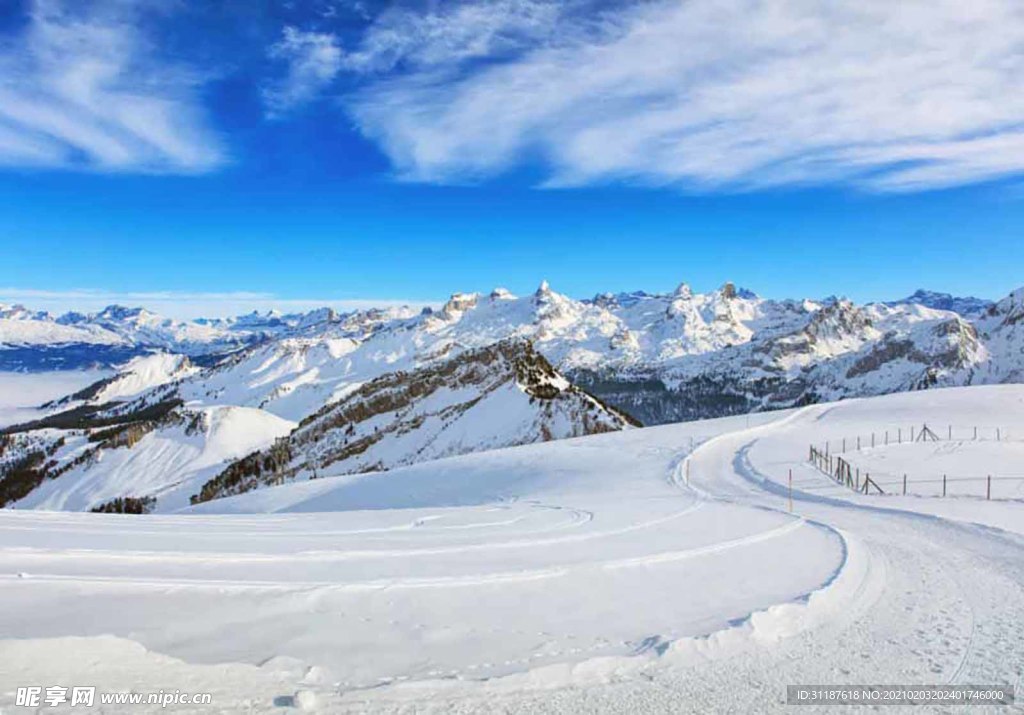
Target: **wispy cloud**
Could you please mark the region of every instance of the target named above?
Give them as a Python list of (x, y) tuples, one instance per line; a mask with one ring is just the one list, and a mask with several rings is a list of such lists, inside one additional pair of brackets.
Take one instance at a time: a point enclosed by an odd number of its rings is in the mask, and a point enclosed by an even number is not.
[(345, 54), (344, 65), (345, 70), (366, 73), (379, 73), (402, 67), (420, 70), (449, 67), (455, 63), (477, 58), (496, 58), (507, 57), (553, 38), (562, 30), (561, 19), (588, 3), (583, 0), (491, 0), (487, 2), (459, 2), (431, 4), (431, 10), (423, 13), (399, 6), (389, 8), (371, 23), (357, 48)]
[(300, 312), (327, 306), (340, 311), (406, 306), (418, 308), (440, 304), (432, 301), (395, 299), (323, 298), (284, 298), (266, 292), (187, 292), (171, 291), (125, 292), (86, 289), (54, 290), (0, 287), (0, 304), (22, 304), (33, 310), (45, 310), (57, 314), (69, 311), (95, 312), (113, 304), (135, 307), (140, 306), (163, 316), (186, 320), (202, 317), (229, 317), (257, 311), (279, 310), (283, 312)]
[(476, 58), (494, 58), (532, 47), (558, 30), (558, 18), (585, 0), (492, 0), (486, 3), (460, 2), (433, 4), (430, 12), (422, 13), (401, 5), (390, 6), (372, 20), (357, 45), (347, 51), (334, 33), (300, 29), (293, 26), (284, 26), (281, 38), (268, 49), (268, 56), (284, 65), (284, 74), (268, 83), (262, 90), (268, 116), (277, 119), (321, 96), (343, 72), (378, 78), (398, 69), (446, 69), (459, 62)]
[(264, 87), (263, 96), (270, 118), (277, 118), (318, 96), (322, 89), (330, 84), (342, 68), (343, 53), (334, 34), (299, 30), (293, 26), (284, 27), (282, 39), (269, 48), (270, 57), (285, 63), (287, 67), (285, 76)]
[[(361, 47), (352, 54), (347, 69), (382, 71), (349, 98), (348, 106), (364, 134), (381, 145), (402, 178), (438, 183), (492, 176), (536, 159), (548, 168), (550, 186), (570, 186), (609, 181), (735, 190), (781, 185), (843, 182), (885, 191), (911, 191), (982, 181), (1024, 172), (1024, 52), (1024, 6), (1016, 0), (868, 0), (856, 3), (816, 3), (799, 0), (656, 0), (652, 2), (598, 3), (602, 12), (539, 14), (541, 32), (523, 20), (522, 8), (536, 3), (458, 2), (448, 13), (422, 15), (427, 31), (389, 33), (381, 21), (370, 27)], [(512, 44), (493, 41), (508, 35), (517, 39)], [(398, 27), (415, 27), (414, 21), (403, 19)]]
[(8, 45), (0, 46), (0, 164), (92, 169), (108, 171), (201, 172), (221, 164), (225, 158), (216, 136), (210, 131), (196, 97), (203, 78), (183, 67), (158, 62), (156, 49), (138, 28), (139, 3), (122, 0), (102, 4), (64, 0), (34, 0), (26, 29)]

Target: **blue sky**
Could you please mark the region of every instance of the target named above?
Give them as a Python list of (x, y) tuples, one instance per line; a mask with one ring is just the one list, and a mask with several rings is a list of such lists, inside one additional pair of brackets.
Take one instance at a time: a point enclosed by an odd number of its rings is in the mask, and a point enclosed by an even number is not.
[(889, 299), (923, 287), (996, 298), (1024, 283), (1024, 183), (1024, 99), (1019, 91), (1024, 13), (1018, 2), (872, 2), (811, 8), (805, 2), (545, 0), (423, 2), (90, 0), (19, 0), (0, 9), (0, 233), (6, 246), (0, 269), (0, 300), (56, 309), (117, 301), (149, 304), (175, 315), (366, 301), (437, 301), (456, 290), (532, 290), (543, 277), (571, 296), (635, 289), (666, 292), (683, 280), (704, 291), (729, 279), (770, 297), (847, 295), (857, 300)]

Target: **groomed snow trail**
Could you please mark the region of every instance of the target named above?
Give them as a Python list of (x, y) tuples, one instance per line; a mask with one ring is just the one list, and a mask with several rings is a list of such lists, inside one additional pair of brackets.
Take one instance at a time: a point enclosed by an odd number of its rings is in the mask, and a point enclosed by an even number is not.
[[(696, 659), (668, 650), (665, 656), (642, 671), (642, 678), (624, 678), (619, 682), (558, 689), (531, 697), (493, 690), (487, 694), (514, 712), (769, 712), (786, 710), (786, 684), (1013, 684), (1019, 696), (1024, 684), (1024, 539), (1019, 534), (990, 526), (984, 522), (1006, 522), (1005, 508), (1013, 510), (1018, 531), (1024, 529), (1024, 504), (973, 504), (970, 520), (953, 503), (930, 500), (862, 497), (829, 485), (828, 478), (802, 463), (801, 457), (809, 440), (830, 435), (826, 428), (871, 400), (845, 404), (808, 407), (777, 423), (719, 436), (696, 450), (689, 458), (690, 486), (685, 485), (685, 465), (675, 471), (678, 483), (706, 500), (788, 512), (788, 469), (794, 469), (794, 482), (808, 489), (793, 491), (794, 513), (837, 529), (863, 547), (870, 571), (855, 596), (829, 621), (764, 646), (749, 642), (745, 648)], [(455, 711), (481, 711), (485, 705), (475, 697), (443, 704)], [(936, 397), (885, 397), (894, 409)], [(956, 398), (975, 397), (952, 389), (950, 408), (958, 407)], [(952, 510), (957, 513), (957, 522), (930, 515)], [(975, 407), (985, 410), (986, 399), (979, 395)], [(847, 712), (850, 706), (835, 706), (832, 711)], [(903, 708), (917, 713), (930, 708)], [(787, 568), (784, 556), (776, 566)]]
[[(784, 710), (785, 684), (1003, 683), (1021, 685), (1024, 633), (1024, 537), (1000, 527), (1024, 523), (1024, 504), (862, 497), (834, 487), (803, 462), (808, 443), (897, 413), (915, 419), (921, 410), (1020, 410), (1024, 388), (974, 388), (810, 407), (786, 414), (693, 423), (473, 455), (375, 475), (315, 480), (211, 503), (188, 515), (149, 517), (0, 511), (1, 675), (3, 682), (89, 676), (113, 689), (127, 677), (160, 679), (160, 686), (213, 690), (218, 709), (264, 712), (300, 700), (328, 712), (767, 712)], [(794, 469), (794, 513), (789, 513), (785, 476)], [(954, 512), (955, 521), (923, 512)]]

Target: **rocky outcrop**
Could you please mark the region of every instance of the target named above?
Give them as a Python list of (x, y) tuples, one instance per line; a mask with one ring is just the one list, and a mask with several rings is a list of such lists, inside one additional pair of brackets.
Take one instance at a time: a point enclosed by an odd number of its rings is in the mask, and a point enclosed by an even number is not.
[(569, 382), (526, 340), (506, 340), (487, 347), (460, 352), (452, 357), (416, 370), (391, 373), (366, 383), (345, 398), (331, 403), (304, 419), (290, 436), (267, 449), (239, 460), (205, 485), (192, 501), (200, 502), (294, 479), (386, 469), (435, 458), (500, 447), (613, 431), (640, 424), (628, 415), (608, 405)]

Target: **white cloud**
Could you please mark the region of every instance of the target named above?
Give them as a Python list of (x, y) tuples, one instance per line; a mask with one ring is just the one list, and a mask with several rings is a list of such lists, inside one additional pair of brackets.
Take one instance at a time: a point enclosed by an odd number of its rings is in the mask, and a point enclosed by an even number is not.
[(346, 54), (344, 60), (345, 69), (358, 72), (383, 72), (404, 64), (420, 69), (441, 66), (475, 58), (502, 56), (552, 38), (560, 29), (560, 19), (581, 4), (581, 0), (490, 0), (486, 2), (456, 2), (433, 5), (430, 12), (420, 13), (401, 7), (392, 7), (375, 19), (366, 32), (358, 48)]
[(416, 308), (439, 305), (439, 302), (393, 299), (318, 298), (282, 298), (271, 293), (255, 292), (194, 292), (160, 291), (124, 292), (86, 289), (52, 290), (0, 287), (0, 304), (22, 304), (32, 310), (45, 310), (57, 315), (68, 311), (95, 312), (114, 304), (132, 307), (140, 306), (163, 316), (186, 320), (202, 317), (229, 317), (257, 311), (279, 310), (283, 312), (300, 312), (328, 306), (340, 311), (405, 306)]
[[(413, 52), (396, 37), (397, 54), (416, 60), (389, 64), (374, 26), (363, 43), (364, 67), (398, 68), (349, 97), (349, 107), (363, 133), (379, 143), (403, 178), (443, 182), (488, 177), (537, 158), (548, 168), (550, 185), (567, 186), (610, 181), (682, 186), (693, 189), (746, 189), (776, 185), (845, 182), (883, 190), (918, 190), (980, 181), (1024, 172), (1024, 52), (1024, 5), (1017, 0), (865, 0), (855, 3), (826, 3), (791, 0), (660, 0), (622, 5), (579, 24), (577, 17), (560, 15), (558, 35), (532, 36), (531, 45), (503, 55), (492, 42), (431, 41)], [(444, 37), (457, 37), (474, 22), (455, 22), (470, 7), (488, 17), (486, 37), (503, 35), (494, 4), (480, 2), (449, 14)], [(499, 3), (512, 28), (519, 22), (514, 3)], [(488, 62), (465, 62), (484, 53)]]
[(420, 13), (398, 5), (392, 6), (373, 19), (358, 45), (348, 52), (343, 49), (337, 36), (328, 32), (305, 31), (289, 25), (284, 28), (281, 39), (269, 48), (268, 56), (287, 65), (284, 76), (268, 84), (262, 92), (270, 118), (279, 118), (320, 96), (343, 71), (367, 77), (381, 75), (400, 67), (423, 69), (434, 67), (448, 68), (454, 63), (471, 59), (506, 55), (532, 46), (555, 33), (561, 16), (584, 0), (491, 0), (485, 3), (459, 2), (436, 4), (428, 13)]
[(279, 117), (292, 109), (313, 99), (334, 79), (341, 69), (343, 54), (336, 37), (329, 33), (306, 32), (290, 26), (284, 28), (282, 39), (271, 47), (269, 53), (272, 58), (286, 62), (288, 66), (286, 76), (265, 88), (263, 94), (269, 116)]
[(195, 97), (201, 79), (180, 68), (154, 64), (152, 48), (133, 23), (136, 7), (130, 2), (116, 2), (98, 6), (57, 0), (35, 0), (26, 30), (10, 44), (0, 48), (0, 164), (86, 168), (107, 171), (202, 172), (224, 161), (217, 139), (207, 127)]

